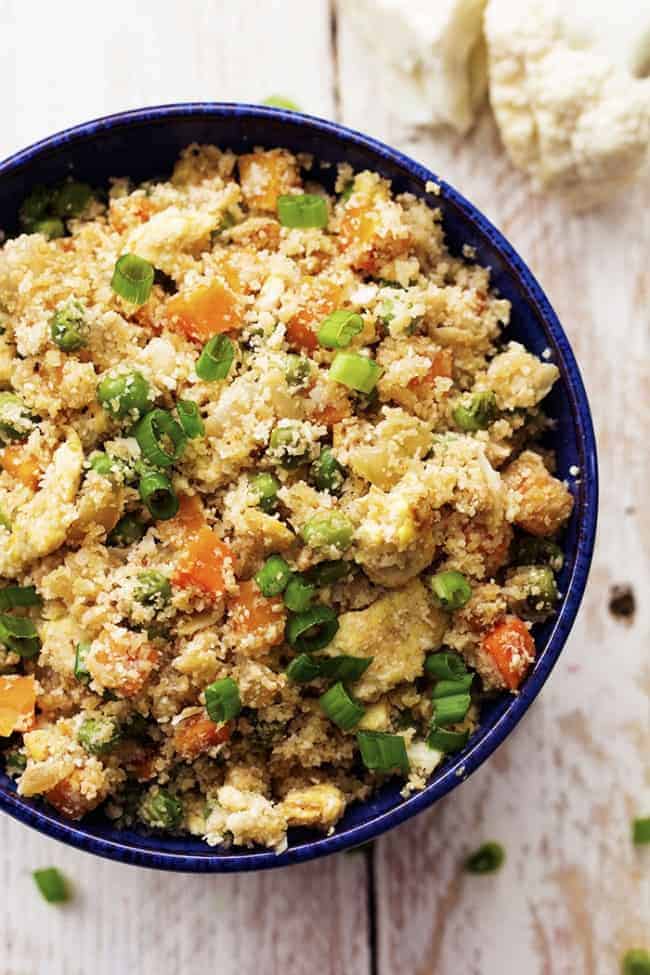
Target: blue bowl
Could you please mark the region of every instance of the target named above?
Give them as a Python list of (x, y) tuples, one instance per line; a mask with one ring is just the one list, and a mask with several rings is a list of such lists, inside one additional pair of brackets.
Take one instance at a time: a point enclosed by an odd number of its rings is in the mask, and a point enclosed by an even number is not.
[[(20, 799), (11, 780), (0, 773), (0, 806), (15, 818), (73, 846), (126, 863), (176, 871), (221, 872), (263, 869), (302, 862), (367, 842), (431, 805), (466, 779), (512, 731), (540, 691), (565, 644), (584, 592), (595, 539), (598, 494), (596, 449), (590, 411), (583, 383), (566, 335), (542, 289), (517, 253), (485, 216), (453, 188), (413, 160), (375, 140), (337, 124), (292, 112), (240, 104), (193, 103), (149, 108), (110, 116), (69, 129), (23, 150), (0, 164), (0, 227), (9, 235), (17, 230), (17, 207), (37, 183), (52, 184), (71, 174), (99, 186), (112, 176), (128, 176), (136, 180), (167, 175), (180, 150), (191, 142), (212, 143), (241, 152), (259, 145), (312, 153), (318, 161), (316, 176), (331, 186), (335, 168), (327, 164), (347, 161), (355, 170), (370, 168), (391, 180), (395, 191), (408, 191), (442, 209), (448, 244), (458, 254), (465, 243), (475, 248), (478, 262), (492, 268), (492, 285), (512, 303), (512, 323), (507, 333), (538, 355), (548, 348), (561, 374), (547, 405), (557, 424), (549, 443), (557, 451), (559, 474), (570, 482), (576, 503), (565, 541), (565, 564), (558, 584), (564, 596), (557, 616), (535, 632), (539, 655), (518, 696), (503, 695), (483, 706), (480, 725), (462, 753), (449, 759), (437, 770), (424, 790), (405, 800), (399, 796), (400, 784), (387, 784), (371, 800), (351, 806), (330, 837), (307, 830), (291, 830), (289, 848), (283, 853), (211, 849), (197, 839), (159, 838), (116, 829), (98, 812), (77, 825), (66, 821), (40, 801)], [(426, 193), (428, 180), (439, 182), (440, 195)]]

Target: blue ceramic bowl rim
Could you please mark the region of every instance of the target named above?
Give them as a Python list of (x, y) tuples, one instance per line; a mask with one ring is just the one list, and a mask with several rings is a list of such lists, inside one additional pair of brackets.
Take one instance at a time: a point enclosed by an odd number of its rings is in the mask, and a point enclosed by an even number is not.
[(571, 346), (550, 303), (530, 269), (496, 227), (454, 187), (406, 155), (369, 136), (339, 124), (310, 115), (246, 103), (192, 102), (147, 107), (108, 115), (74, 126), (37, 142), (0, 162), (0, 177), (69, 142), (90, 137), (110, 128), (182, 116), (270, 118), (300, 124), (323, 135), (329, 134), (367, 150), (390, 163), (400, 166), (424, 185), (430, 180), (438, 184), (444, 197), (491, 242), (537, 312), (562, 364), (567, 381), (565, 389), (578, 434), (577, 442), (583, 486), (583, 519), (579, 524), (575, 562), (563, 603), (538, 665), (501, 716), (481, 736), (466, 755), (451, 763), (443, 775), (400, 805), (347, 830), (313, 841), (300, 843), (279, 854), (268, 851), (236, 855), (208, 854), (194, 855), (122, 844), (86, 831), (83, 826), (62, 821), (46, 811), (29, 806), (16, 794), (0, 791), (0, 807), (16, 819), (74, 847), (118, 861), (158, 869), (186, 872), (233, 872), (265, 869), (303, 862), (364, 844), (422, 811), (447, 794), (478, 768), (514, 729), (544, 685), (567, 640), (584, 593), (595, 542), (598, 501), (598, 470), (595, 435), (587, 395)]

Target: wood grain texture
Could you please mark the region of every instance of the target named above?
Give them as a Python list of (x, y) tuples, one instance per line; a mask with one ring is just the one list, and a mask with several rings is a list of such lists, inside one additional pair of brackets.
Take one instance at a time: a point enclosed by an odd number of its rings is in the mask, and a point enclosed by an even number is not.
[[(558, 202), (533, 193), (527, 179), (512, 168), (500, 147), (494, 124), (488, 112), (469, 138), (405, 132), (376, 99), (380, 69), (341, 17), (338, 27), (343, 119), (411, 153), (461, 190), (500, 227), (531, 266), (548, 293), (573, 344), (590, 395), (600, 447), (601, 499), (599, 541), (584, 606), (565, 652), (533, 710), (488, 764), (436, 808), (377, 843), (376, 859), (380, 975), (402, 970), (423, 975), (450, 975), (457, 970), (484, 975), (524, 971), (529, 975), (596, 975), (617, 971), (621, 954), (632, 945), (650, 945), (650, 859), (630, 845), (630, 818), (650, 809), (650, 529), (647, 496), (650, 468), (647, 440), (650, 427), (650, 272), (648, 268), (650, 181), (646, 178), (606, 208), (583, 217), (572, 215)], [(509, 856), (504, 870), (495, 878), (473, 878), (458, 871), (465, 852), (482, 841), (495, 838), (505, 844)], [(636, 613), (626, 623), (609, 612), (610, 593), (616, 584), (632, 584), (636, 595)]]
[[(5, 893), (0, 919), (0, 975), (105, 975), (133, 971), (149, 975), (217, 969), (224, 975), (301, 975), (319, 970), (330, 975), (504, 975), (600, 975), (617, 971), (620, 954), (633, 944), (650, 946), (650, 859), (630, 846), (630, 817), (650, 809), (650, 535), (648, 430), (650, 426), (650, 270), (650, 185), (647, 180), (608, 208), (578, 219), (532, 191), (506, 160), (489, 113), (466, 141), (446, 133), (406, 132), (377, 99), (379, 69), (340, 16), (337, 51), (333, 51), (330, 18), (336, 0), (259, 2), (118, 0), (101, 13), (78, 0), (48, 6), (33, 0), (0, 0), (3, 47), (0, 82), (5, 110), (0, 135), (0, 156), (67, 125), (119, 109), (186, 99), (258, 100), (274, 92), (292, 97), (308, 111), (330, 117), (339, 106), (343, 121), (397, 145), (446, 177), (497, 222), (533, 268), (552, 299), (575, 347), (592, 399), (599, 438), (602, 485), (600, 540), (585, 605), (565, 653), (535, 707), (493, 759), (442, 804), (378, 841), (374, 854), (375, 925), (368, 916), (367, 862), (363, 856), (342, 856), (260, 876), (200, 877), (161, 874), (102, 861), (62, 846), (6, 818), (0, 818), (0, 883)], [(32, 889), (31, 870), (56, 864), (75, 881), (76, 899), (61, 911), (43, 904)], [(468, 848), (490, 838), (501, 840), (509, 852), (505, 869), (494, 878), (470, 878), (459, 869)], [(635, 587), (637, 610), (629, 621), (614, 618), (608, 609), (611, 586), (630, 583)], [(376, 931), (376, 958), (370, 957), (370, 928)]]

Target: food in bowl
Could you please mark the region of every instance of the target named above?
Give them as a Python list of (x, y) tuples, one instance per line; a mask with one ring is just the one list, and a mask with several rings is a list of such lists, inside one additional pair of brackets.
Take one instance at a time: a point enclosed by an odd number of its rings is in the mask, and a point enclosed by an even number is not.
[(283, 848), (292, 825), (332, 830), (350, 802), (370, 796), (389, 775), (403, 778), (405, 795), (422, 787), (438, 763), (467, 744), (485, 694), (517, 690), (536, 657), (531, 625), (554, 614), (562, 555), (557, 542), (574, 502), (540, 439), (550, 424), (540, 405), (558, 377), (558, 368), (504, 338), (510, 305), (490, 290), (489, 270), (447, 251), (439, 212), (410, 194), (395, 196), (381, 176), (339, 165), (332, 193), (310, 180), (311, 160), (278, 148), (239, 155), (194, 144), (183, 153), (168, 181), (132, 186), (116, 178), (106, 198), (79, 182), (35, 190), (20, 209), (24, 232), (0, 250), (0, 438), (0, 533), (0, 734), (6, 742), (5, 765), (23, 796), (41, 796), (64, 817), (78, 820), (101, 805), (116, 825), (195, 834), (210, 843)]

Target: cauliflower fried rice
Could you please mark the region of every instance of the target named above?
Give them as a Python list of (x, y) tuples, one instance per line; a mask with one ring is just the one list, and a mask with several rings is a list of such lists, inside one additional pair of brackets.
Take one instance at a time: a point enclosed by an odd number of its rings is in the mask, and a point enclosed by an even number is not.
[(209, 843), (284, 849), (292, 825), (332, 830), (350, 802), (368, 797), (389, 775), (403, 778), (403, 794), (422, 788), (443, 756), (461, 749), (477, 723), (484, 694), (517, 690), (536, 657), (531, 625), (554, 614), (562, 556), (557, 541), (574, 503), (539, 438), (550, 425), (540, 405), (558, 377), (558, 368), (502, 337), (510, 306), (490, 289), (489, 271), (446, 250), (440, 212), (409, 194), (395, 196), (380, 176), (339, 165), (334, 193), (310, 180), (311, 160), (277, 148), (238, 155), (209, 146), (189, 146), (168, 181), (133, 185), (114, 179), (106, 197), (79, 183), (36, 189), (20, 209), (23, 233), (0, 248), (0, 748), (21, 795), (42, 797), (63, 816), (76, 820), (100, 806), (119, 825), (195, 834)]

